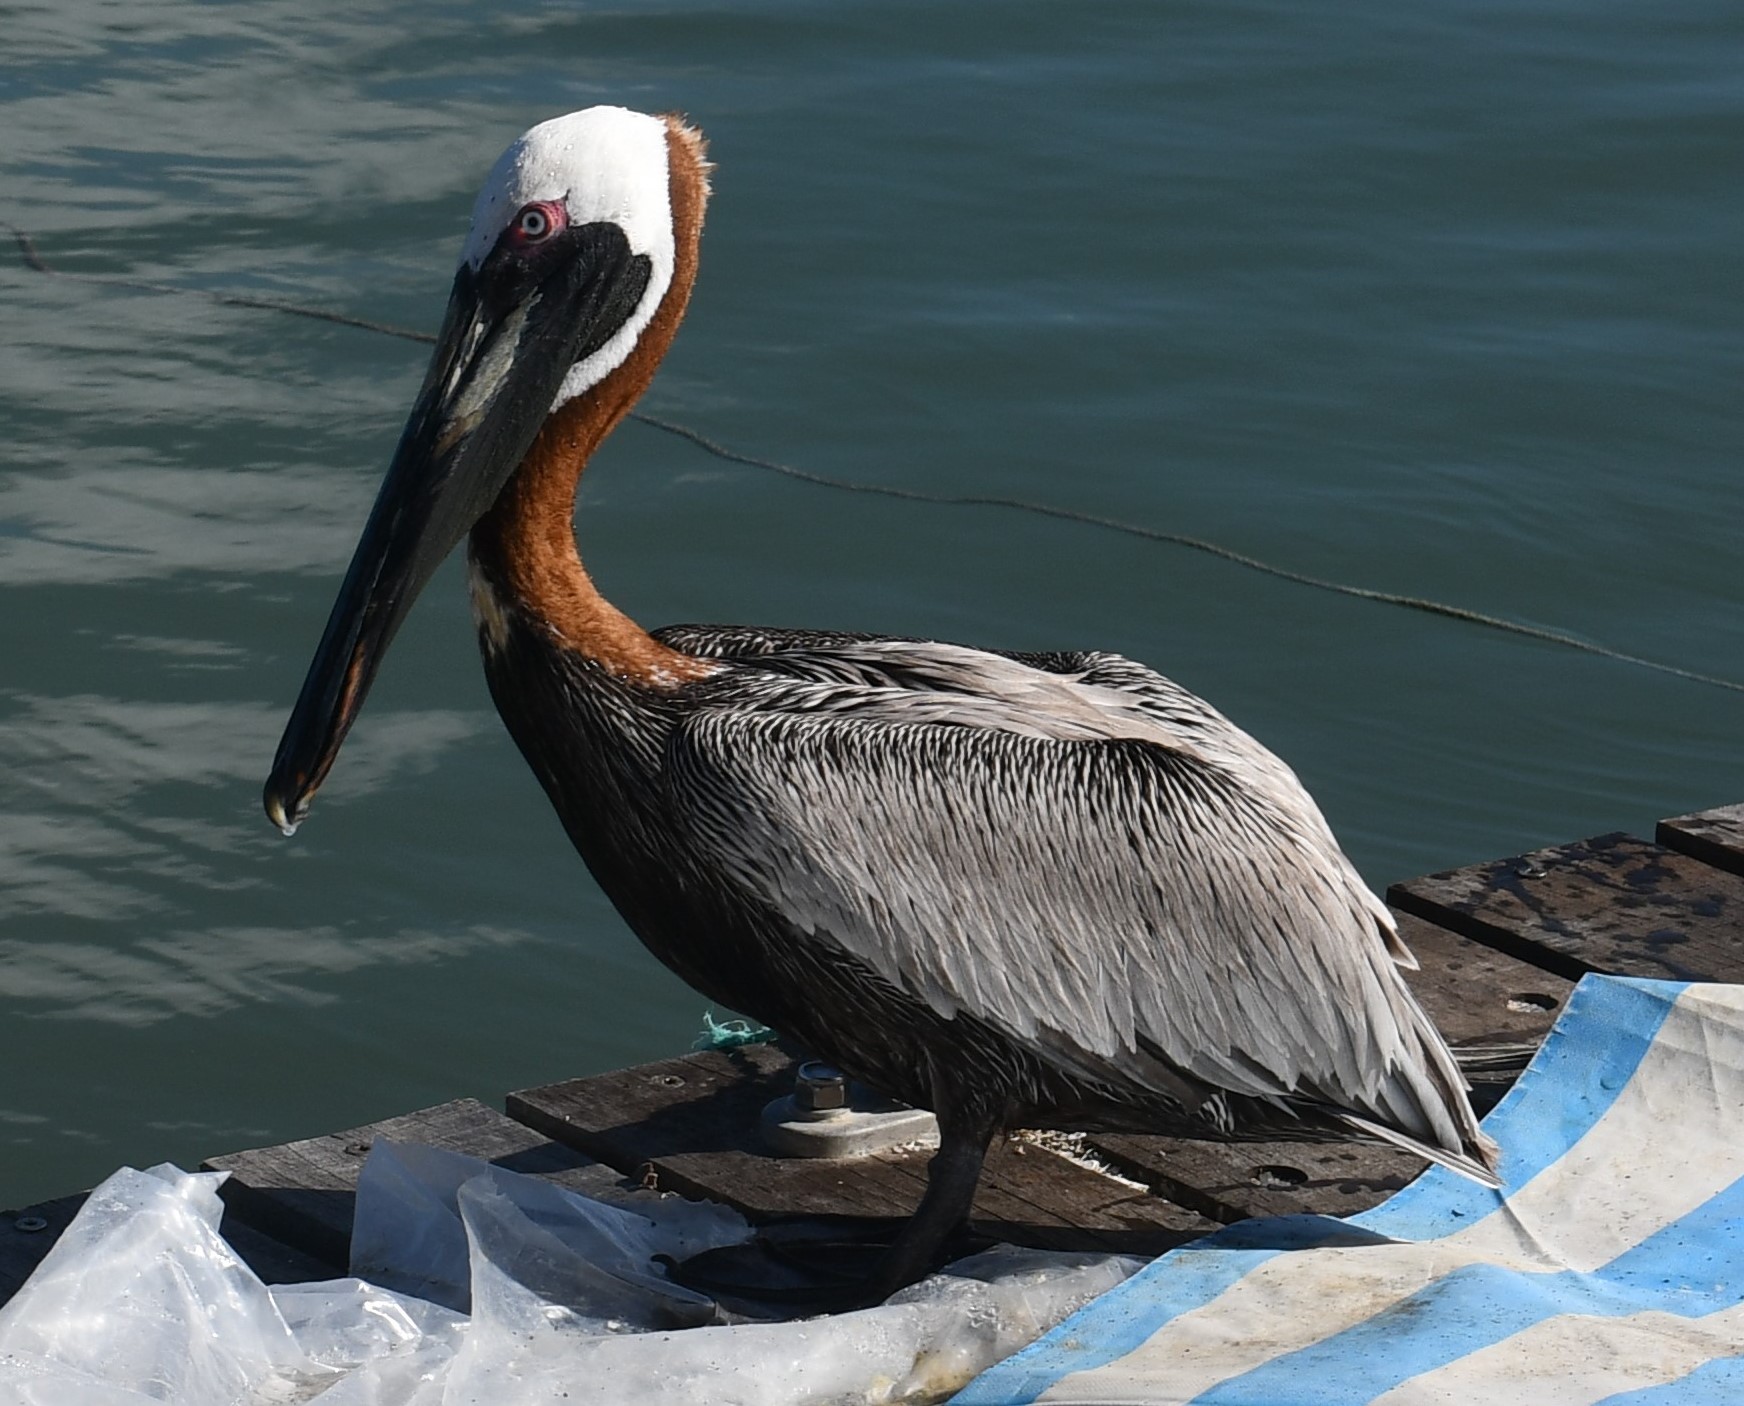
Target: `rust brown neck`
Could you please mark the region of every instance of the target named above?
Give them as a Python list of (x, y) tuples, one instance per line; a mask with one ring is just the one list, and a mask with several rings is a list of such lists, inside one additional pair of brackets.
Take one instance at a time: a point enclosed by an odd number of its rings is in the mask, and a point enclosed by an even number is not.
[(666, 119), (670, 198), (674, 233), (674, 265), (670, 284), (653, 317), (622, 365), (549, 417), (521, 465), (471, 533), (469, 552), (490, 585), (563, 645), (590, 658), (621, 678), (651, 686), (669, 687), (712, 673), (717, 666), (662, 645), (601, 595), (580, 561), (573, 526), (575, 495), (581, 473), (595, 450), (630, 410), (652, 378), (680, 323), (694, 282), (709, 167), (701, 134), (671, 115)]

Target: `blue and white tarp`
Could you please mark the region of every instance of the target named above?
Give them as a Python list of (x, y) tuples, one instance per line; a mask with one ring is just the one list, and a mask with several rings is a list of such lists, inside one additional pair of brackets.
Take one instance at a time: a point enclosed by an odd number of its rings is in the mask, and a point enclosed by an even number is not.
[(952, 1406), (1014, 1406), (1018, 1403), (1282, 1406), (1744, 1406), (1744, 986), (1679, 984), (1587, 977), (1522, 1080), (1485, 1123), (1503, 1147), (1504, 1188), (1498, 1194), (1436, 1167), (1381, 1207), (1346, 1221), (1306, 1216), (1246, 1222), (1164, 1257), (965, 1389)]

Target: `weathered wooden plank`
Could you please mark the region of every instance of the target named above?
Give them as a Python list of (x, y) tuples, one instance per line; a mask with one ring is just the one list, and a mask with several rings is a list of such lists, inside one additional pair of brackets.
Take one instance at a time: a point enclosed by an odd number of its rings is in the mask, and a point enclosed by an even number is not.
[[(757, 1123), (763, 1105), (791, 1091), (793, 1060), (774, 1046), (755, 1046), (729, 1052), (700, 1054), (512, 1094), (506, 1104), (512, 1116), (634, 1176), (655, 1180), (661, 1189), (727, 1202), (757, 1221), (793, 1216), (897, 1220), (910, 1216), (920, 1200), (930, 1150), (913, 1149), (848, 1160), (785, 1159), (763, 1149)], [(1199, 1215), (1035, 1146), (1013, 1144), (993, 1149), (976, 1199), (975, 1227), (1000, 1239), (1052, 1247), (1099, 1246), (1152, 1254), (1213, 1228)]]
[(1659, 822), (1655, 837), (1658, 844), (1688, 855), (1704, 863), (1744, 876), (1744, 803), (1667, 819)]
[(1387, 895), (1393, 906), (1573, 980), (1588, 971), (1679, 980), (1744, 980), (1744, 878), (1710, 866), (1689, 856), (1624, 834), (1611, 834), (1394, 885)]
[[(82, 1192), (13, 1211), (0, 1212), (0, 1306), (10, 1300), (56, 1243), (88, 1197)], [(330, 1277), (344, 1270), (301, 1253), (227, 1217), (221, 1231), (238, 1254), (266, 1284), (313, 1281)]]
[(1428, 1162), (1392, 1148), (1365, 1145), (1288, 1142), (1225, 1144), (1149, 1136), (1098, 1134), (1088, 1145), (1118, 1170), (1224, 1224), (1255, 1216), (1311, 1213), (1340, 1216), (1370, 1209), (1406, 1185), (1425, 1169)]
[(825, 1161), (778, 1158), (765, 1154), (757, 1144), (758, 1118), (763, 1105), (791, 1091), (793, 1059), (774, 1046), (760, 1045), (725, 1052), (685, 1056), (507, 1095), (508, 1115), (639, 1180), (657, 1180), (659, 1188), (695, 1198), (722, 1200), (757, 1218), (790, 1215), (904, 1216), (913, 1209), (912, 1180), (857, 1161)]
[(973, 1228), (997, 1240), (1054, 1249), (1094, 1249), (1156, 1255), (1216, 1228), (1208, 1217), (1143, 1189), (1109, 1177), (1035, 1143), (1008, 1139), (990, 1148), (972, 1218)]
[(16, 1210), (0, 1213), (0, 1304), (9, 1301), (57, 1241), (86, 1199), (86, 1193), (81, 1192)]
[(617, 1173), (541, 1136), (474, 1099), (463, 1099), (356, 1128), (282, 1145), (228, 1154), (207, 1160), (204, 1168), (232, 1172), (223, 1190), (230, 1217), (303, 1252), (342, 1268), (348, 1262), (356, 1183), (366, 1156), (377, 1138), (425, 1144), (477, 1157), (514, 1171), (545, 1177), (573, 1190), (594, 1194), (623, 1185)]
[(310, 1282), (343, 1276), (346, 1272), (344, 1261), (334, 1264), (284, 1244), (236, 1218), (227, 1208), (220, 1229), (225, 1239), (263, 1282), (269, 1285)]
[(1454, 1045), (1540, 1044), (1560, 1014), (1573, 983), (1565, 977), (1407, 913), (1395, 913), (1402, 937), (1419, 962), (1418, 970), (1405, 972), (1407, 983), (1445, 1038)]
[[(1217, 1220), (1230, 1222), (1252, 1216), (1308, 1213), (1347, 1216), (1378, 1204), (1420, 1174), (1428, 1163), (1401, 1150), (1376, 1146), (1282, 1142), (1223, 1144), (1165, 1137), (1093, 1135), (1087, 1145), (1127, 1175)], [(1421, 965), (1406, 976), (1416, 995), (1444, 1035), (1457, 1045), (1537, 1045), (1547, 1035), (1572, 985), (1567, 980), (1420, 920), (1400, 914), (1400, 931)], [(1495, 1087), (1480, 1086), (1473, 1094), (1483, 1104), (1493, 1103), (1508, 1080)]]

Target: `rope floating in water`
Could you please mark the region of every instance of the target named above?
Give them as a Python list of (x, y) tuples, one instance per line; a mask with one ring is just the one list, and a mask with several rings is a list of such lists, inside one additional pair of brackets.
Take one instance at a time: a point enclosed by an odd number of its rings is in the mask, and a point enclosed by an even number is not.
[[(1744, 683), (1640, 656), (1554, 629), (1526, 624), (1438, 600), (1338, 582), (1270, 563), (1211, 541), (1047, 503), (1007, 496), (949, 494), (836, 478), (731, 449), (687, 426), (643, 412), (632, 412), (630, 419), (685, 440), (717, 458), (830, 489), (943, 506), (1003, 508), (1124, 534), (1146, 541), (1186, 548), (1290, 583), (1366, 601), (1409, 609), (1543, 642), (1722, 689), (1744, 693)], [(299, 316), (427, 344), (436, 342), (433, 334), (290, 302), (178, 286), (119, 276), (65, 273), (45, 262), (28, 233), (7, 222), (0, 223), (14, 237), (26, 266), (47, 276), (94, 285), (199, 297), (218, 304)]]

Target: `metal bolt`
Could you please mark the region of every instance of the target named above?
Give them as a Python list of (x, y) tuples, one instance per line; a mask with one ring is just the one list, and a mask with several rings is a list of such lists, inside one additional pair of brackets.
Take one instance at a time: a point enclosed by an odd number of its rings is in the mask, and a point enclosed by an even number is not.
[(25, 1215), (17, 1218), (14, 1223), (15, 1230), (25, 1233), (35, 1233), (45, 1230), (49, 1222), (43, 1217), (36, 1215)]
[(367, 1141), (356, 1141), (344, 1145), (343, 1152), (347, 1155), (356, 1157), (368, 1154), (371, 1149), (371, 1143)]
[(810, 1112), (826, 1111), (845, 1107), (847, 1102), (847, 1083), (845, 1075), (835, 1067), (821, 1061), (808, 1061), (800, 1066), (796, 1075), (794, 1102), (799, 1109)]
[(1516, 866), (1516, 872), (1520, 877), (1533, 879), (1545, 877), (1548, 871), (1544, 866), (1530, 859), (1522, 859)]

